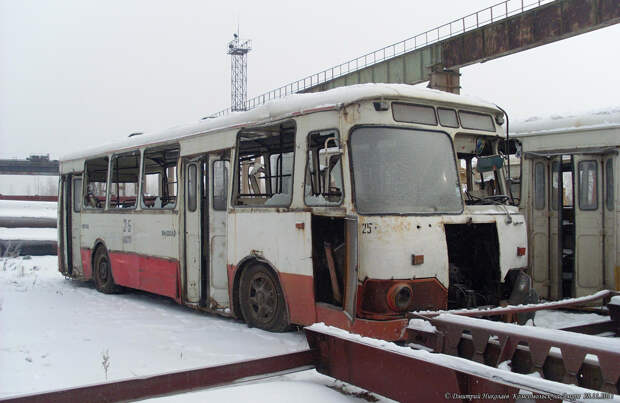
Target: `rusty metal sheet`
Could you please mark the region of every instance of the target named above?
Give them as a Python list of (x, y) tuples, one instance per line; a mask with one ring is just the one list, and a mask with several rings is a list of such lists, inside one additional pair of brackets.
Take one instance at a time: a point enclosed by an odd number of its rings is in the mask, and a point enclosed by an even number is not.
[(306, 368), (314, 366), (316, 359), (316, 354), (312, 349), (299, 352), (242, 362), (147, 377), (93, 385), (44, 393), (25, 395), (0, 399), (3, 402), (21, 403), (90, 402), (115, 402), (139, 399), (173, 393), (178, 393), (195, 389), (224, 384), (239, 380), (244, 378), (300, 368)]

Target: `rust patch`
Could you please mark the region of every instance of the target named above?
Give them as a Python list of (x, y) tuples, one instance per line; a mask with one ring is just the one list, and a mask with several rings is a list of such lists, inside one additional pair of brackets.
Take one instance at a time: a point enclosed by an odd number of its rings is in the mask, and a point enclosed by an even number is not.
[(484, 28), (484, 55), (500, 55), (508, 52), (512, 48), (510, 48), (508, 32), (508, 21), (495, 24), (493, 24)]
[(562, 32), (578, 32), (586, 29), (591, 26), (596, 24), (597, 5), (596, 2), (586, 1), (574, 1), (570, 2), (564, 2), (562, 5)]
[(615, 20), (620, 18), (620, 3), (616, 0), (599, 0), (599, 23), (605, 23), (609, 21)]

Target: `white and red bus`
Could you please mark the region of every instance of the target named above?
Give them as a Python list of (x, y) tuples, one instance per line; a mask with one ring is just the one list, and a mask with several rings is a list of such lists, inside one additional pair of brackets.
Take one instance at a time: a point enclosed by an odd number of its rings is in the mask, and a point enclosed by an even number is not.
[(519, 280), (527, 270), (526, 230), (523, 217), (506, 194), (504, 159), (499, 148), (504, 138), (503, 112), (494, 105), (472, 98), (404, 85), (369, 84), (335, 89), (321, 93), (292, 95), (256, 108), (149, 135), (134, 135), (124, 142), (66, 156), (60, 163), (61, 181), (59, 201), (59, 271), (71, 278), (94, 281), (97, 290), (109, 294), (130, 287), (166, 296), (194, 308), (239, 318), (263, 330), (282, 331), (292, 326), (323, 322), (366, 335), (393, 340), (402, 338), (406, 311), (492, 305), (528, 290), (528, 282)]

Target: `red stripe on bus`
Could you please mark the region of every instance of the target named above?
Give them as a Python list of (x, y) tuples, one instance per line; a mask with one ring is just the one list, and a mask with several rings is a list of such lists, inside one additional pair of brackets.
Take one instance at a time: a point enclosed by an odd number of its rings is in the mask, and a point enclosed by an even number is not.
[(80, 253), (81, 251), (81, 258), (83, 271), (85, 279), (91, 279), (92, 277), (92, 267), (91, 250), (87, 248), (81, 248)]
[(314, 282), (312, 276), (278, 272), (280, 280), (288, 307), (290, 320), (292, 324), (309, 325), (315, 323), (316, 319), (314, 287)]
[(179, 263), (177, 260), (140, 255), (134, 253), (116, 252), (109, 252), (113, 276), (117, 284), (128, 287), (142, 290), (169, 297), (178, 300), (178, 285)]

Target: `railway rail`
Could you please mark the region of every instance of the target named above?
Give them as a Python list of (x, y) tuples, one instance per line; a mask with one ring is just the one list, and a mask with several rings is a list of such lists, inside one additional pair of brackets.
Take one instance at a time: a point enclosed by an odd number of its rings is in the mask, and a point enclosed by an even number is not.
[[(55, 402), (78, 401), (118, 402), (184, 392), (213, 386), (248, 381), (313, 368), (322, 373), (392, 399), (404, 402), (455, 400), (482, 401), (498, 400), (515, 401), (525, 391), (533, 393), (534, 399), (549, 401), (587, 401), (593, 399), (620, 400), (620, 342), (615, 339), (589, 335), (601, 332), (617, 338), (620, 332), (620, 292), (602, 291), (590, 297), (541, 304), (483, 310), (410, 313), (412, 320), (407, 330), (408, 343), (401, 345), (351, 334), (343, 330), (318, 324), (305, 328), (309, 348), (304, 351), (242, 362), (48, 392), (7, 397), (0, 402)], [(489, 321), (474, 316), (497, 316), (537, 310), (578, 305), (599, 299), (604, 299), (604, 309), (610, 313), (610, 320), (559, 330), (525, 327), (499, 321)], [(428, 387), (439, 383), (441, 387)], [(540, 376), (531, 376), (536, 371)]]

